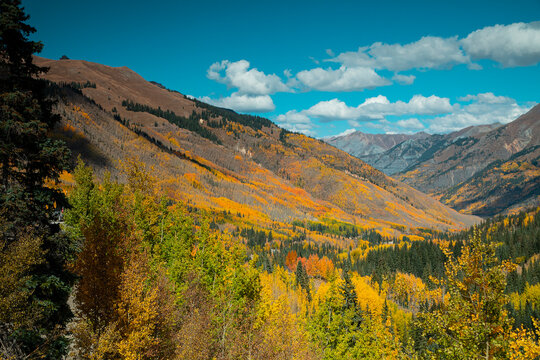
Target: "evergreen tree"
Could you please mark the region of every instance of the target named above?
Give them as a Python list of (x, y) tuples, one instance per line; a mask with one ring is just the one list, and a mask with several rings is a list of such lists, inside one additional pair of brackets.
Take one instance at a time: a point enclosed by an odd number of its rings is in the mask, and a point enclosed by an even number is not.
[[(57, 224), (58, 212), (66, 203), (62, 193), (45, 185), (45, 181), (56, 181), (63, 170), (67, 169), (69, 162), (69, 152), (64, 143), (50, 139), (49, 134), (60, 118), (52, 113), (53, 102), (45, 98), (46, 83), (36, 78), (48, 69), (33, 64), (33, 55), (42, 49), (42, 43), (28, 40), (28, 36), (36, 30), (25, 22), (29, 20), (19, 0), (3, 0), (0, 4), (0, 212), (3, 230), (0, 235), (0, 259), (8, 259), (17, 251), (22, 251), (19, 245), (31, 243), (38, 249), (26, 248), (26, 254), (31, 252), (39, 256), (28, 262), (28, 268), (21, 274), (29, 279), (12, 291), (23, 294), (24, 303), (17, 304), (19, 308), (28, 308), (28, 318), (21, 324), (7, 314), (0, 314), (0, 340), (12, 343), (14, 352), (49, 358), (60, 358), (65, 351), (67, 342), (61, 334), (61, 330), (71, 315), (67, 302), (73, 280), (72, 275), (65, 269), (73, 246)], [(0, 266), (3, 276), (11, 270), (3, 262)], [(2, 294), (1, 301), (14, 294)], [(28, 238), (36, 238), (34, 242), (28, 242)], [(0, 354), (9, 358), (12, 354)]]
[(341, 288), (345, 302), (344, 303), (344, 307), (348, 309), (352, 308), (356, 309), (358, 303), (357, 298), (356, 292), (350, 278), (349, 272), (346, 267), (343, 272), (344, 279), (344, 283)]
[(309, 301), (311, 301), (311, 294), (310, 289), (309, 278), (305, 269), (302, 262), (298, 260), (297, 265), (296, 272), (295, 272), (297, 284), (301, 286), (301, 288), (305, 290), (307, 294), (308, 300)]
[[(349, 272), (349, 268), (345, 267), (343, 271), (344, 283), (341, 288), (342, 295), (344, 299), (343, 308), (344, 311), (349, 310), (352, 314), (351, 320), (353, 324), (360, 325), (362, 321), (362, 316), (361, 311), (359, 307), (356, 291), (352, 283)], [(365, 313), (368, 313), (367, 309)]]
[(389, 315), (389, 310), (387, 302), (387, 300), (385, 299), (381, 315), (381, 318), (384, 324), (387, 320)]

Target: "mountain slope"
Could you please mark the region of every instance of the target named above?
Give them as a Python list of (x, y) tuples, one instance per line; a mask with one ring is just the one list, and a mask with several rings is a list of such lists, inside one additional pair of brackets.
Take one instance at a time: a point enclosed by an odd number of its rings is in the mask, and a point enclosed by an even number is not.
[(511, 209), (538, 204), (540, 200), (538, 190), (540, 179), (538, 170), (540, 137), (540, 105), (537, 105), (527, 113), (510, 123), (487, 132), (460, 136), (447, 146), (442, 147), (395, 177), (418, 189), (433, 194), (446, 203), (464, 212), (485, 216), (489, 216), (505, 212)]
[(471, 213), (480, 216), (491, 216), (502, 213), (514, 212), (540, 204), (540, 145), (533, 145), (513, 155), (507, 160), (495, 161), (469, 179), (441, 193), (440, 197), (441, 201), (465, 213)]
[(444, 135), (435, 134), (431, 135), (423, 132), (411, 135), (403, 134), (365, 134), (359, 131), (345, 136), (338, 136), (326, 139), (327, 142), (365, 161), (369, 164), (388, 175), (392, 175), (406, 170), (410, 167), (429, 159), (436, 152), (447, 147), (456, 141), (463, 138), (488, 132), (502, 125), (499, 124), (492, 124), (488, 125), (472, 126), (459, 131)]
[(237, 114), (229, 110), (216, 108), (187, 98), (180, 94), (147, 81), (126, 67), (115, 68), (83, 61), (71, 60), (55, 61), (36, 57), (38, 65), (51, 67), (46, 79), (58, 83), (75, 83), (70, 86), (56, 86), (54, 92), (59, 99), (58, 112), (62, 115), (64, 127), (58, 133), (68, 141), (76, 153), (82, 153), (100, 173), (108, 170), (115, 176), (120, 176), (118, 161), (136, 156), (143, 161), (169, 195), (199, 207), (227, 211), (247, 221), (270, 224), (274, 221), (290, 222), (295, 219), (313, 219), (332, 218), (360, 225), (367, 229), (375, 228), (389, 235), (396, 235), (416, 227), (457, 228), (477, 222), (477, 218), (460, 214), (405, 184), (395, 181), (362, 161), (320, 141), (280, 129), (267, 119)]
[[(385, 151), (361, 156), (363, 160), (378, 169), (426, 193), (431, 194), (444, 203), (464, 213), (487, 216), (514, 211), (540, 203), (538, 167), (538, 147), (540, 143), (540, 106), (538, 105), (525, 114), (507, 125), (496, 124), (473, 126), (444, 135), (429, 135), (422, 133), (416, 138), (407, 138), (403, 135), (378, 135), (376, 138), (379, 143), (390, 143), (396, 139), (406, 138), (405, 140)], [(359, 148), (358, 142), (347, 136), (331, 138), (332, 143), (344, 150), (351, 152), (363, 147), (375, 146), (365, 140)], [(353, 133), (357, 139), (371, 139), (363, 134)]]
[(357, 131), (346, 135), (329, 137), (322, 140), (344, 151), (369, 163), (368, 159), (369, 159), (378, 154), (380, 154), (405, 141), (409, 140), (422, 139), (430, 136), (428, 134), (423, 132), (411, 135), (405, 134), (370, 134)]

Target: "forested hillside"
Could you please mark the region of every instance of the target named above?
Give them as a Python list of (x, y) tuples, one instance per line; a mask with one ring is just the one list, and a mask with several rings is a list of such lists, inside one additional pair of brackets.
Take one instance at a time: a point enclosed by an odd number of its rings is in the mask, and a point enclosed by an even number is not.
[[(461, 215), (408, 186), (394, 180), (363, 162), (321, 141), (281, 129), (265, 118), (238, 114), (230, 110), (218, 108), (190, 99), (146, 81), (128, 68), (114, 68), (78, 60), (63, 60), (55, 61), (36, 58), (37, 63), (51, 67), (46, 79), (51, 80), (51, 95), (58, 99), (57, 108), (63, 119), (62, 127), (58, 127), (58, 136), (93, 166), (100, 177), (104, 171), (110, 171), (115, 176), (119, 176), (118, 160), (136, 157), (143, 161), (171, 196), (201, 207), (209, 207), (247, 216), (250, 222), (269, 228), (268, 222), (277, 221), (285, 224), (297, 219), (315, 220), (327, 217), (360, 225), (390, 235), (412, 232), (418, 227), (432, 227), (442, 229), (465, 227), (479, 220), (474, 217)], [(88, 83), (96, 86), (71, 87), (71, 83), (84, 84)]]

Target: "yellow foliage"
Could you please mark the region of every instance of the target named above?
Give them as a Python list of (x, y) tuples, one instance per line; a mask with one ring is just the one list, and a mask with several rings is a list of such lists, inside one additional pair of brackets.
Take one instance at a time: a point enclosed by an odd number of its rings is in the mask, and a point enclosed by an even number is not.
[(118, 313), (120, 320), (120, 324), (119, 329), (122, 336), (120, 341), (117, 344), (118, 351), (125, 360), (138, 360), (143, 358), (145, 354), (149, 353), (155, 346), (159, 345), (159, 341), (155, 336), (157, 321), (159, 316), (158, 295), (156, 288), (148, 288), (146, 283), (149, 269), (141, 261), (142, 259), (135, 258), (129, 265), (123, 273), (118, 306)]
[(369, 285), (370, 277), (361, 277), (355, 273), (352, 277), (351, 280), (354, 286), (357, 295), (358, 303), (362, 309), (369, 308), (370, 313), (377, 316), (381, 315), (384, 303), (384, 299), (378, 294), (376, 290)]
[(533, 322), (535, 330), (534, 332), (526, 330), (522, 327), (515, 330), (510, 334), (510, 342), (508, 352), (509, 358), (510, 360), (533, 359), (540, 357), (540, 344), (535, 339), (535, 333), (538, 338), (540, 335), (538, 319), (533, 319)]

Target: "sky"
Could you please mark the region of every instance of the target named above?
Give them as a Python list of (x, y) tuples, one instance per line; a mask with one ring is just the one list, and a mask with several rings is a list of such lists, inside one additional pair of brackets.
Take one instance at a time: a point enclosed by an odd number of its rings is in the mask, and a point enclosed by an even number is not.
[(28, 23), (38, 29), (31, 39), (44, 42), (43, 57), (55, 59), (65, 56), (113, 66), (126, 66), (148, 79), (211, 104), (265, 117), (288, 129), (319, 138), (357, 131), (372, 133), (445, 133), (473, 125), (512, 121), (540, 101), (540, 0), (440, 1), (258, 1), (105, 1), (23, 0), (22, 4), (30, 16)]

